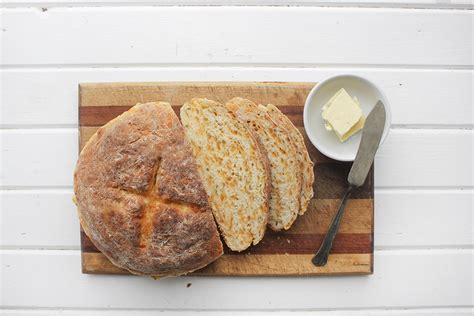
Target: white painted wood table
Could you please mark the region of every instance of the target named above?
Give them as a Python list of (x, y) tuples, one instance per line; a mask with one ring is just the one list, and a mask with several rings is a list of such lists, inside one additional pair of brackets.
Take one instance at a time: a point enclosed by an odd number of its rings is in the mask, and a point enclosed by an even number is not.
[[(210, 0), (144, 0), (137, 3), (131, 0), (74, 1), (70, 0), (7, 0), (0, 3), (1, 87), (0, 234), (0, 315), (41, 315), (62, 313), (76, 315), (151, 315), (160, 310), (175, 316), (195, 313), (231, 315), (275, 311), (285, 314), (305, 315), (317, 310), (332, 315), (407, 315), (471, 315), (473, 303), (473, 39), (473, 3), (467, 0), (348, 1), (290, 0)], [(338, 73), (352, 73), (364, 76), (379, 84), (386, 93), (392, 105), (393, 123), (389, 137), (376, 157), (376, 177), (375, 272), (372, 276), (284, 278), (225, 278), (183, 277), (156, 281), (143, 277), (82, 275), (80, 269), (78, 221), (72, 201), (72, 174), (77, 155), (77, 90), (79, 82), (124, 81), (247, 81), (318, 81)]]

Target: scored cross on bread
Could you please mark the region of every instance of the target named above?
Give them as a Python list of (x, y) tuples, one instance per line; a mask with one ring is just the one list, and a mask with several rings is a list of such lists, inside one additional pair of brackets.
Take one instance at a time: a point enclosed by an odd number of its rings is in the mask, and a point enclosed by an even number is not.
[(257, 136), (258, 141), (264, 148), (270, 164), (271, 185), (270, 194), (270, 206), (268, 223), (271, 229), (278, 231), (284, 229), (289, 229), (296, 219), (300, 209), (300, 198), (302, 183), (302, 171), (298, 162), (298, 158), (296, 149), (290, 136), (286, 130), (274, 122), (269, 115), (266, 108), (262, 106), (258, 106), (251, 101), (238, 97), (232, 99), (226, 103), (226, 107), (244, 124), (253, 129)]

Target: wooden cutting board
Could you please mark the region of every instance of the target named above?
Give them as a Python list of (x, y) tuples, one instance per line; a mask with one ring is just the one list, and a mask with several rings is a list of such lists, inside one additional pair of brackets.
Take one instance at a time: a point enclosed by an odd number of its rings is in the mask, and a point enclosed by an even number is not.
[[(373, 268), (374, 191), (372, 168), (364, 186), (352, 195), (349, 201), (327, 265), (323, 267), (315, 267), (311, 262), (311, 258), (320, 245), (332, 218), (338, 207), (346, 186), (346, 180), (351, 164), (335, 161), (324, 156), (309, 142), (304, 132), (302, 113), (307, 94), (316, 83), (252, 82), (156, 82), (152, 83), (99, 83), (79, 84), (79, 116), (80, 134), (79, 145), (81, 149), (98, 128), (137, 103), (156, 101), (165, 101), (171, 103), (178, 116), (180, 105), (194, 97), (204, 97), (222, 102), (236, 96), (247, 98), (257, 103), (276, 105), (288, 116), (304, 135), (310, 155), (315, 165), (314, 197), (306, 214), (298, 218), (290, 230), (278, 233), (267, 230), (265, 237), (260, 243), (241, 253), (232, 252), (227, 249), (222, 257), (205, 268), (193, 273), (193, 275), (215, 275), (238, 276), (362, 274), (372, 274)], [(84, 273), (115, 274), (128, 274), (128, 272), (113, 265), (93, 244), (81, 229), (82, 269)]]

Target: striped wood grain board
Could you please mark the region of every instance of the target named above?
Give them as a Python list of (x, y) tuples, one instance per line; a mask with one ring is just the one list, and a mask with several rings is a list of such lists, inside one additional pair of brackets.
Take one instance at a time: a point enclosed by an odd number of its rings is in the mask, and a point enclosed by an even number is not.
[[(278, 233), (268, 230), (263, 240), (258, 244), (241, 253), (235, 253), (226, 249), (224, 256), (205, 268), (193, 273), (193, 275), (217, 275), (240, 276), (281, 275), (369, 274), (373, 272), (374, 189), (372, 169), (364, 186), (351, 196), (328, 263), (325, 267), (314, 267), (311, 262), (313, 254), (320, 244), (343, 195), (350, 164), (334, 161), (322, 155), (309, 142), (304, 133), (302, 114), (305, 98), (315, 83), (251, 82), (157, 82), (153, 83), (101, 83), (79, 84), (79, 116), (80, 134), (79, 145), (81, 149), (98, 128), (137, 103), (156, 101), (166, 101), (172, 104), (174, 110), (179, 114), (179, 107), (185, 102), (194, 97), (205, 97), (222, 102), (236, 96), (244, 97), (263, 104), (271, 103), (279, 107), (303, 133), (312, 159), (315, 163), (314, 197), (306, 214), (300, 217), (289, 231)], [(117, 274), (128, 274), (128, 272), (113, 265), (104, 255), (100, 253), (81, 228), (82, 269), (84, 273)]]

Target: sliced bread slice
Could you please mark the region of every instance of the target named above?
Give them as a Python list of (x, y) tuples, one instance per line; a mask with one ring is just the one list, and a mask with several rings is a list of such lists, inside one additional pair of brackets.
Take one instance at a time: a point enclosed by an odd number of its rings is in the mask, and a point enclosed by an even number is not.
[(240, 121), (254, 130), (260, 143), (265, 149), (270, 165), (271, 182), (269, 219), (268, 222), (271, 229), (277, 231), (284, 229), (289, 229), (297, 217), (300, 206), (300, 198), (302, 178), (302, 173), (298, 161), (296, 149), (287, 131), (283, 128), (279, 126), (271, 119), (264, 106), (258, 106), (251, 101), (241, 98), (234, 98), (227, 102), (226, 106), (231, 112), (235, 114)]
[(313, 196), (313, 190), (314, 174), (313, 169), (314, 165), (310, 158), (302, 135), (298, 129), (293, 124), (290, 119), (275, 106), (269, 103), (266, 107), (271, 118), (280, 126), (286, 129), (296, 149), (298, 162), (302, 171), (302, 186), (300, 198), (300, 203), (299, 216), (305, 213), (308, 207), (309, 203)]
[(206, 99), (195, 98), (181, 107), (180, 113), (186, 136), (190, 142), (197, 160), (198, 168), (211, 203), (213, 213), (227, 246), (233, 251), (243, 251), (252, 244), (256, 244), (263, 238), (268, 218), (268, 207), (270, 174), (266, 158), (251, 130), (245, 125), (240, 123), (222, 104)]

